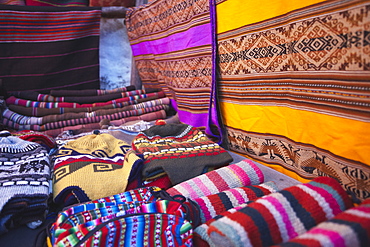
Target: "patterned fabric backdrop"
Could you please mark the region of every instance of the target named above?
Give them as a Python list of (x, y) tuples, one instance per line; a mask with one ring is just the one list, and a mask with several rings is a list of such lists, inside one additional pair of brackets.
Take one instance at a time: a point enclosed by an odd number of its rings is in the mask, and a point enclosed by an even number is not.
[(218, 44), (220, 105), (229, 143), (229, 148), (254, 159), (301, 181), (319, 176), (329, 176), (338, 179), (345, 189), (361, 200), (370, 196), (370, 37), (370, 1), (343, 0), (273, 1), (226, 0), (217, 2), (217, 24)]
[(214, 0), (184, 0), (164, 1), (156, 0), (128, 11), (126, 15), (126, 24), (134, 58), (144, 87), (149, 88), (159, 87), (171, 98), (173, 105), (177, 110), (180, 121), (205, 130), (207, 134), (221, 141), (221, 134), (216, 101), (215, 74), (215, 32), (210, 21), (214, 13)]

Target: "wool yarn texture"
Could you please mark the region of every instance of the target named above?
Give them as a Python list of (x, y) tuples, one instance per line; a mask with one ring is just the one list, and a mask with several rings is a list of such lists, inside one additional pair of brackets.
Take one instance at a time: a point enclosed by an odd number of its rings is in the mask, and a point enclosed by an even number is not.
[(236, 212), (236, 211), (245, 207), (253, 201), (249, 201), (249, 202), (242, 204), (239, 205), (226, 211), (220, 213), (216, 216), (214, 218), (210, 219), (198, 226), (194, 229), (193, 238), (193, 240), (194, 246), (201, 247), (213, 247), (215, 246), (211, 240), (208, 234), (208, 229), (211, 224), (215, 221), (229, 214)]
[(172, 187), (166, 190), (171, 196), (177, 195), (181, 195), (192, 200), (201, 197), (216, 194), (229, 189), (252, 185), (258, 185), (264, 182), (264, 176), (260, 168), (252, 161), (248, 159), (245, 159), (240, 162), (228, 165), (195, 177)]
[(93, 203), (108, 203), (112, 202), (116, 204), (133, 202), (138, 201), (153, 201), (157, 200), (157, 196), (155, 195), (154, 195), (153, 191), (160, 191), (160, 188), (156, 187), (152, 186), (154, 187), (147, 187), (137, 188), (130, 190), (117, 194), (91, 201)]
[(83, 203), (69, 207), (59, 213), (57, 218), (50, 229), (50, 241), (53, 246), (145, 246), (192, 246), (192, 238), (193, 230), (189, 221), (186, 220), (188, 211), (181, 202), (173, 200), (160, 200), (153, 194), (161, 191), (161, 189), (156, 187), (146, 187), (144, 188), (139, 188), (89, 202)]
[(193, 201), (197, 204), (200, 210), (200, 215), (201, 223), (203, 223), (232, 208), (234, 208), (240, 205), (254, 200), (265, 195), (276, 192), (278, 189), (274, 181), (270, 181), (259, 185), (253, 185), (234, 188), (223, 191), (219, 193), (194, 199)]
[(49, 194), (49, 190), (51, 178), (50, 159), (46, 148), (37, 143), (24, 140), (18, 137), (11, 135), (7, 130), (0, 132), (0, 234), (7, 232), (10, 228), (14, 228), (22, 225), (26, 225), (31, 228), (39, 226), (45, 218), (45, 213), (47, 209), (47, 199)]
[(138, 171), (132, 171), (133, 167), (139, 169), (141, 165), (136, 165), (135, 162), (125, 162), (125, 156), (131, 146), (125, 142), (105, 133), (101, 134), (97, 130), (94, 134), (86, 135), (74, 140), (69, 141), (58, 149), (58, 153), (55, 155), (53, 181), (53, 196), (55, 203), (66, 206), (77, 203), (89, 201), (124, 192), (126, 188), (129, 178), (131, 172), (136, 173)]
[(40, 132), (29, 130), (21, 130), (23, 131), (18, 131), (12, 134), (24, 140), (25, 140), (38, 143), (42, 145), (44, 147), (49, 151), (57, 146), (56, 140), (52, 137), (42, 132)]
[(334, 246), (353, 247), (367, 246), (370, 242), (370, 199), (365, 199), (360, 205), (348, 209), (329, 220), (321, 223), (311, 229), (305, 233), (284, 243), (274, 246), (277, 247), (330, 247)]
[(203, 132), (192, 126), (186, 124), (168, 123), (168, 124), (161, 122), (160, 125), (155, 125), (146, 130), (139, 133), (132, 141), (132, 147), (138, 154), (143, 156), (144, 161), (143, 172), (143, 176), (144, 180), (152, 180), (161, 176), (167, 175), (173, 185), (175, 185), (214, 169), (225, 166), (231, 163), (233, 159), (231, 155), (224, 149), (216, 143), (209, 139)]
[(329, 177), (318, 177), (307, 183), (289, 187), (278, 192), (270, 194), (258, 199), (247, 206), (233, 213), (218, 219), (210, 224), (207, 233), (215, 246), (269, 246), (282, 243), (294, 238), (306, 232), (313, 227), (320, 223), (333, 218), (340, 213), (353, 206), (351, 199), (346, 193), (337, 180)]

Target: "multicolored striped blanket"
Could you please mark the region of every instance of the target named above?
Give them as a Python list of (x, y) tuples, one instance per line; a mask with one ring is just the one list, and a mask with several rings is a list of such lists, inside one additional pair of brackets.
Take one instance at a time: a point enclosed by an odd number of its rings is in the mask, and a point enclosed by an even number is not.
[(100, 88), (99, 73), (99, 41), (101, 8), (85, 7), (81, 8), (77, 7), (62, 8), (56, 7), (48, 7), (0, 5), (0, 76), (7, 92), (31, 90), (29, 91), (48, 92), (53, 89), (95, 89)]
[[(142, 90), (135, 90), (135, 88), (128, 87), (121, 93), (117, 93), (113, 91), (108, 91), (104, 94), (97, 96), (90, 96), (91, 99), (98, 98), (101, 96), (108, 96), (111, 100), (105, 102), (101, 102), (80, 104), (76, 102), (64, 102), (66, 98), (74, 99), (80, 98), (78, 96), (62, 97), (55, 97), (45, 94), (21, 92), (15, 94), (25, 98), (16, 98), (14, 95), (6, 99), (7, 108), (2, 113), (2, 124), (8, 128), (17, 131), (22, 130), (47, 131), (51, 136), (55, 136), (68, 129), (75, 130), (79, 128), (86, 128), (87, 133), (91, 128), (96, 129), (100, 129), (103, 121), (117, 126), (126, 122), (139, 119), (152, 121), (161, 118), (165, 118), (170, 108), (170, 99), (166, 97), (163, 91), (154, 92)], [(75, 92), (63, 90), (67, 95)]]

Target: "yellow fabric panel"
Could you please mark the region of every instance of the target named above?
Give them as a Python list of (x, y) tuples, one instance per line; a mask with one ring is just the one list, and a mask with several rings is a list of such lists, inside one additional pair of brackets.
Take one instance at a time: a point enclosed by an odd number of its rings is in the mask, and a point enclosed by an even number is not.
[(369, 136), (370, 123), (306, 111), (293, 109), (287, 107), (275, 106), (240, 105), (221, 102), (222, 115), (225, 125), (247, 131), (261, 133), (266, 133), (284, 136), (296, 142), (311, 144), (319, 148), (330, 151), (334, 154), (349, 159), (369, 164), (370, 162), (370, 134)]
[(216, 6), (217, 18), (217, 33), (222, 33), (226, 31), (236, 29), (241, 27), (247, 25), (265, 20), (271, 18), (285, 14), (291, 11), (305, 7), (317, 3), (325, 1), (323, 0), (306, 0), (302, 1), (282, 0), (235, 0), (231, 1), (225, 1), (221, 3)]

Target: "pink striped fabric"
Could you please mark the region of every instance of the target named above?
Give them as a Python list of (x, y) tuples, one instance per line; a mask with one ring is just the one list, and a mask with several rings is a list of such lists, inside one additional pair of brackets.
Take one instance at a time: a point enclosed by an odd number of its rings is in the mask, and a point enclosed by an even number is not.
[(214, 221), (210, 223), (206, 233), (204, 232), (207, 236), (201, 236), (204, 240), (208, 239), (214, 246), (238, 246), (242, 247), (253, 246), (269, 246), (282, 243), (294, 238), (306, 232), (320, 223), (334, 218), (335, 216), (353, 206), (352, 202), (349, 196), (337, 180), (329, 177), (319, 177), (306, 184), (299, 184), (262, 197), (242, 208), (232, 213), (219, 217)]
[(333, 247), (331, 246), (340, 247), (350, 247), (367, 246), (370, 242), (370, 198), (365, 200), (359, 205), (346, 210), (340, 213), (330, 220), (322, 222), (305, 233), (284, 243), (274, 246), (287, 247)]
[(183, 182), (172, 187), (167, 190), (168, 193), (173, 196), (176, 195), (182, 195), (192, 200), (200, 197), (207, 196), (221, 192), (228, 189), (251, 185), (256, 185), (260, 184), (264, 182), (264, 176), (262, 172), (254, 162), (248, 159), (246, 159), (237, 163), (226, 166), (209, 172)]
[(278, 189), (274, 181), (271, 181), (258, 185), (242, 186), (244, 187), (233, 188), (223, 191), (219, 193), (194, 199), (194, 202), (198, 204), (200, 209), (201, 224), (232, 208), (234, 208), (242, 204), (250, 202), (258, 198), (268, 194), (276, 192)]

